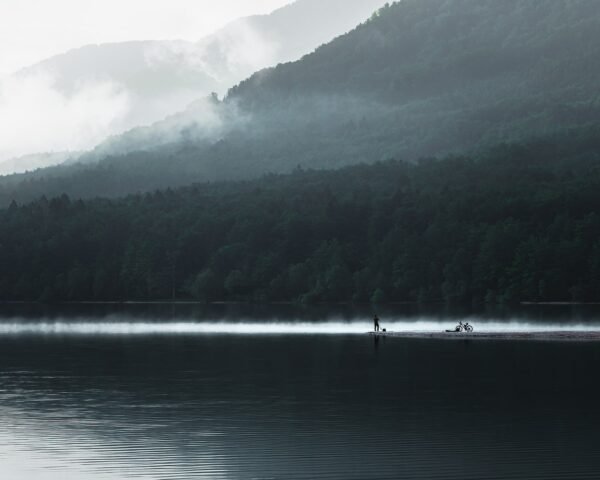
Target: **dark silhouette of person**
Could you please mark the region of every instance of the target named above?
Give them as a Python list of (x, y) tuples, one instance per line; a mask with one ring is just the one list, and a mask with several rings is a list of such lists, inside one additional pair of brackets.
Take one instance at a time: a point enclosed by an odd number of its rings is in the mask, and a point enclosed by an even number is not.
[(374, 331), (378, 332), (380, 330), (379, 319), (379, 318), (376, 314), (373, 319), (374, 323)]

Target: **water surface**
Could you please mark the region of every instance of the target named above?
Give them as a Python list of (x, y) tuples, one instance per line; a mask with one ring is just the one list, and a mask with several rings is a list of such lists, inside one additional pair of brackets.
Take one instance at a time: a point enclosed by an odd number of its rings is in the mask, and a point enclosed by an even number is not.
[[(306, 478), (374, 479), (449, 479), (596, 478), (600, 465), (597, 449), (600, 439), (600, 390), (597, 373), (600, 367), (600, 344), (460, 342), (384, 339), (378, 342), (359, 331), (340, 328), (367, 316), (368, 312), (294, 312), (242, 312), (225, 308), (187, 311), (146, 307), (132, 310), (72, 311), (6, 311), (0, 322), (0, 466), (3, 478), (19, 479), (255, 479)], [(512, 317), (497, 313), (476, 317), (495, 324), (596, 327), (595, 313), (566, 311), (561, 313), (531, 312)], [(406, 312), (394, 314), (384, 311), (382, 321), (452, 323), (461, 313)], [(221, 325), (220, 331), (199, 327), (191, 330), (166, 327), (176, 325)], [(50, 328), (57, 325), (103, 326), (82, 331)], [(293, 332), (268, 328), (281, 320), (297, 330)], [(250, 333), (223, 327), (258, 324)], [(41, 325), (26, 331), (14, 331), (14, 325)], [(318, 329), (333, 322), (338, 326), (325, 332)], [(136, 332), (135, 325), (145, 325), (146, 330)]]

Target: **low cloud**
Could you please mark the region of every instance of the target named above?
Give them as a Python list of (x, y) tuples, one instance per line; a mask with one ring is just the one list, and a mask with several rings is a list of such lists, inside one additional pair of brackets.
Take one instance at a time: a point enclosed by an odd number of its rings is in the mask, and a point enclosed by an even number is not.
[(216, 97), (209, 96), (197, 100), (190, 104), (184, 111), (169, 116), (162, 120), (151, 125), (132, 129), (122, 135), (114, 136), (103, 142), (90, 152), (83, 155), (80, 159), (84, 162), (98, 161), (107, 156), (118, 156), (137, 151), (149, 151), (161, 146), (177, 143), (190, 144), (213, 144), (221, 139), (233, 129), (243, 127), (251, 121), (251, 116), (241, 113), (234, 102), (226, 104), (219, 101)]
[[(0, 80), (0, 163), (25, 155), (72, 151), (88, 151), (86, 158), (100, 159), (102, 152), (126, 153), (134, 149), (146, 149), (183, 140), (206, 142), (217, 141), (228, 130), (247, 127), (249, 121), (229, 98), (224, 106), (209, 95), (215, 91), (223, 98), (229, 89), (255, 72), (278, 63), (294, 60), (356, 25), (385, 0), (306, 0), (278, 10), (269, 16), (256, 16), (237, 20), (199, 42), (181, 41), (142, 41), (84, 46), (52, 58)], [(0, 166), (0, 172), (5, 173), (26, 169), (39, 164), (37, 157), (33, 164), (21, 159)], [(42, 161), (51, 162), (54, 157), (46, 155)]]
[(226, 93), (227, 89), (257, 71), (275, 64), (281, 60), (281, 47), (277, 41), (264, 35), (253, 25), (249, 19), (241, 19), (231, 24), (226, 28), (200, 42), (196, 43), (177, 41), (165, 41), (153, 44), (144, 51), (144, 58), (148, 68), (163, 68), (167, 65), (176, 70), (201, 72), (214, 80), (218, 93), (222, 95)]
[(0, 161), (34, 152), (47, 152), (73, 150), (83, 150), (91, 148), (115, 131), (130, 109), (129, 93), (118, 84), (111, 81), (91, 81), (80, 84), (70, 93), (61, 92), (55, 85), (55, 80), (49, 72), (36, 72), (35, 74), (12, 76), (0, 80)]

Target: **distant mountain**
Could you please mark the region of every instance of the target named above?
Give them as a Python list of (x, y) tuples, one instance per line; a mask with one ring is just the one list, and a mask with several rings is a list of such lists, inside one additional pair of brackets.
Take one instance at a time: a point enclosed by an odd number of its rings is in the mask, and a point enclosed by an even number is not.
[(348, 32), (367, 19), (379, 8), (385, 4), (387, 0), (298, 0), (275, 11), (269, 15), (258, 15), (239, 19), (196, 45), (196, 61), (225, 87), (217, 92), (224, 94), (231, 87), (261, 69), (296, 60), (336, 37)]
[[(134, 127), (149, 125), (186, 108), (191, 102), (215, 92), (222, 95), (232, 86), (260, 69), (296, 59), (353, 28), (383, 4), (385, 0), (299, 0), (268, 15), (253, 16), (235, 21), (214, 34), (196, 43), (181, 41), (143, 41), (85, 46), (48, 59), (17, 72), (10, 80), (11, 109), (20, 113), (29, 105), (32, 93), (38, 96), (39, 107), (48, 115), (49, 130), (54, 133), (47, 138), (35, 138), (39, 125), (33, 121), (36, 131), (30, 131), (31, 141), (10, 142), (0, 146), (0, 160), (31, 152), (31, 148), (46, 148), (54, 150), (65, 148), (88, 149), (109, 136), (122, 133)], [(36, 111), (24, 112), (32, 119)], [(82, 112), (90, 118), (81, 118)]]
[(7, 175), (15, 173), (22, 173), (30, 171), (33, 171), (51, 166), (65, 163), (79, 158), (82, 152), (54, 152), (52, 153), (32, 154), (21, 157), (10, 159), (0, 163), (0, 175)]
[(201, 113), (168, 127), (163, 121), (144, 132), (148, 140), (172, 131), (161, 145), (148, 141), (148, 149), (128, 135), (114, 139), (98, 151), (106, 158), (96, 166), (69, 168), (34, 175), (35, 181), (19, 190), (5, 189), (2, 197), (27, 199), (42, 192), (114, 196), (128, 193), (215, 179), (244, 179), (270, 172), (287, 172), (299, 167), (328, 168), (392, 158), (415, 160), (421, 157), (465, 152), (494, 144), (538, 136), (550, 136), (570, 128), (597, 124), (600, 117), (600, 95), (596, 84), (600, 71), (600, 8), (591, 0), (478, 0), (407, 0), (385, 7), (364, 24), (297, 61), (258, 72), (231, 90), (223, 102), (213, 102), (210, 112), (215, 121), (204, 127)]
[(71, 98), (91, 85), (100, 84), (108, 84), (114, 86), (127, 95), (129, 104), (127, 110), (114, 126), (112, 133), (121, 133), (126, 129), (160, 120), (168, 114), (182, 109), (196, 98), (224, 88), (218, 80), (196, 66), (187, 63), (185, 57), (174, 55), (175, 51), (192, 51), (194, 44), (182, 41), (165, 42), (161, 41), (139, 41), (85, 46), (54, 57), (17, 72), (16, 77), (22, 79), (47, 76), (53, 89), (66, 98)]

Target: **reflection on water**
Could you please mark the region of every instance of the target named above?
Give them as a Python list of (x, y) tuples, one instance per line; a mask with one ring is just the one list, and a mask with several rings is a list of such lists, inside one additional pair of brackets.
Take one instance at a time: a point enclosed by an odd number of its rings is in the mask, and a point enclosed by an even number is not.
[[(0, 335), (0, 463), (3, 479), (84, 480), (139, 478), (155, 479), (284, 478), (397, 479), (597, 478), (600, 464), (595, 447), (600, 439), (600, 392), (596, 376), (600, 363), (600, 346), (594, 344), (459, 342), (383, 339), (377, 344), (367, 335), (201, 335), (182, 332), (178, 335), (34, 335)], [(71, 316), (45, 312), (41, 321), (112, 322), (116, 316), (125, 324), (167, 324), (170, 319), (193, 323), (180, 312), (153, 315), (122, 312), (85, 317), (79, 310)], [(238, 325), (235, 315), (212, 313), (197, 319)], [(9, 313), (0, 323), (35, 322), (36, 314)], [(279, 313), (262, 317), (244, 314), (243, 322), (268, 323), (284, 317)], [(581, 325), (595, 324), (594, 315), (574, 319)], [(299, 317), (302, 322), (325, 322), (326, 318)], [(561, 322), (544, 315), (539, 320), (546, 323)]]

